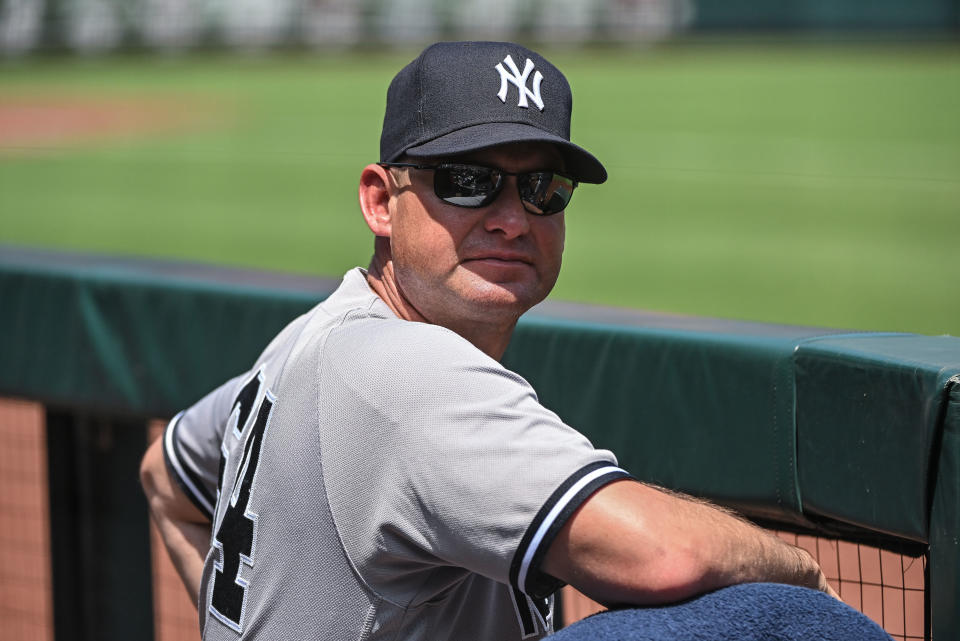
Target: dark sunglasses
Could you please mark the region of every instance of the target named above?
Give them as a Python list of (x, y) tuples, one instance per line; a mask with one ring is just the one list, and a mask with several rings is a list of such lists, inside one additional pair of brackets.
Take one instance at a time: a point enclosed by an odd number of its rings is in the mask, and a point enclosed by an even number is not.
[(507, 172), (500, 169), (468, 164), (444, 163), (436, 165), (425, 165), (409, 163), (377, 163), (384, 167), (402, 167), (434, 171), (434, 191), (437, 197), (449, 204), (467, 208), (479, 208), (487, 206), (497, 198), (501, 190), (506, 176), (516, 176), (520, 199), (525, 210), (535, 215), (545, 216), (559, 213), (566, 208), (578, 183), (574, 179), (554, 171), (538, 171), (518, 173)]

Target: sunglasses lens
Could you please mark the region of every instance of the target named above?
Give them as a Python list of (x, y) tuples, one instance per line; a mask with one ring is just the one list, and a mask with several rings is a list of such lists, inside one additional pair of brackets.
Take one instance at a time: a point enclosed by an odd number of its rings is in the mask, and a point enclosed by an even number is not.
[(500, 175), (488, 168), (476, 166), (462, 165), (441, 165), (435, 170), (434, 189), (437, 196), (446, 202), (458, 206), (475, 208), (484, 206), (492, 201), (500, 187), (501, 179)]
[(548, 215), (557, 213), (565, 209), (571, 199), (576, 183), (571, 178), (551, 172), (533, 172), (518, 177), (518, 184), (520, 195), (526, 209), (532, 213), (540, 215)]
[[(482, 166), (451, 164), (445, 164), (435, 167), (434, 188), (436, 196), (448, 203), (456, 206), (472, 208), (484, 207), (495, 200), (502, 186), (503, 176), (500, 171)], [(573, 179), (550, 171), (540, 171), (517, 175), (517, 183), (520, 197), (526, 210), (537, 215), (548, 215), (557, 213), (565, 209), (571, 199), (576, 183)]]

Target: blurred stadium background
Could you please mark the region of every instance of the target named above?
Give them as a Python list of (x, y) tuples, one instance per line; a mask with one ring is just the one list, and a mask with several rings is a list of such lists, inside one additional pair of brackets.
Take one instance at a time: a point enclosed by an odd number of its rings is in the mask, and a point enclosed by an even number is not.
[(335, 276), (368, 257), (371, 245), (356, 208), (354, 186), (361, 166), (376, 158), (385, 90), (391, 76), (431, 39), (469, 37), (514, 38), (544, 50), (567, 72), (575, 91), (573, 137), (603, 159), (611, 174), (607, 185), (580, 189), (569, 213), (568, 252), (555, 298), (710, 316), (864, 329), (960, 334), (960, 296), (943, 296), (942, 278), (955, 254), (960, 196), (960, 0), (779, 2), (698, 0), (441, 1), (151, 0), (0, 0), (0, 243), (167, 257)]
[[(574, 140), (595, 152), (611, 170), (608, 185), (580, 189), (568, 217), (568, 253), (555, 298), (690, 314), (831, 327), (960, 335), (960, 293), (953, 282), (960, 228), (960, 0), (787, 0), (203, 0), (0, 0), (0, 245), (41, 247), (198, 261), (335, 277), (370, 255), (370, 240), (356, 209), (354, 186), (362, 165), (375, 159), (385, 90), (391, 76), (428, 41), (473, 38), (516, 40), (542, 50), (567, 73), (575, 93)], [(45, 410), (38, 405), (11, 400), (0, 414), (0, 531), (0, 638), (54, 639), (51, 580)], [(808, 537), (799, 543), (836, 558), (837, 573), (853, 557), (859, 569), (901, 564), (883, 578), (852, 581), (851, 598), (901, 638), (923, 638), (922, 560)], [(154, 546), (156, 639), (189, 638), (193, 615), (163, 557)], [(874, 596), (899, 589), (890, 615)], [(91, 426), (100, 443), (112, 443), (113, 431)], [(585, 614), (591, 607), (571, 601), (570, 612)], [(60, 625), (56, 639), (85, 638), (71, 635)]]
[(324, 48), (418, 44), (444, 38), (559, 41), (565, 44), (654, 41), (686, 33), (758, 30), (832, 32), (908, 32), (924, 34), (950, 34), (958, 29), (958, 7), (955, 0), (877, 0), (868, 4), (851, 0), (794, 0), (772, 3), (749, 0), (240, 0), (233, 2), (213, 0), (3, 0), (0, 45), (9, 54), (61, 48), (81, 52), (100, 52), (123, 48), (178, 49), (215, 46)]

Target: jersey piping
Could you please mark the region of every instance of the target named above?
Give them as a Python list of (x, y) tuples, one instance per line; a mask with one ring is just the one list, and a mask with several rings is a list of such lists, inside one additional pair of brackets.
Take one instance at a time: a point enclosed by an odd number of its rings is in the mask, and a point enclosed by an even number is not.
[(570, 476), (550, 497), (540, 509), (524, 535), (511, 563), (510, 578), (512, 584), (522, 592), (536, 598), (545, 597), (560, 587), (563, 583), (538, 571), (543, 558), (559, 531), (577, 508), (598, 489), (611, 482), (631, 477), (628, 472), (605, 461), (598, 461), (582, 468)]
[(178, 453), (179, 441), (176, 434), (180, 419), (184, 412), (182, 411), (171, 420), (164, 433), (163, 450), (165, 462), (180, 487), (195, 506), (208, 518), (212, 520), (213, 516), (215, 500), (206, 489), (198, 477), (182, 463), (182, 458)]

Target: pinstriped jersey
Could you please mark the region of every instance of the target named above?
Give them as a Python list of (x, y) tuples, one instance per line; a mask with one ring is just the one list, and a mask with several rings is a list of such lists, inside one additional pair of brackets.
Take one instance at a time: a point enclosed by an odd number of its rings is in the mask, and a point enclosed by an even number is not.
[(539, 403), (531, 386), (456, 334), (436, 325), (399, 320), (367, 284), (364, 270), (349, 271), (336, 293), (281, 331), (249, 371), (229, 381), (174, 418), (163, 435), (166, 463), (190, 499), (212, 519), (210, 550), (205, 561), (198, 606), (204, 641), (247, 639), (479, 640), (538, 639), (552, 632), (552, 594), (561, 584), (540, 570), (542, 559), (565, 520), (599, 487), (627, 476), (610, 452), (598, 449)]

